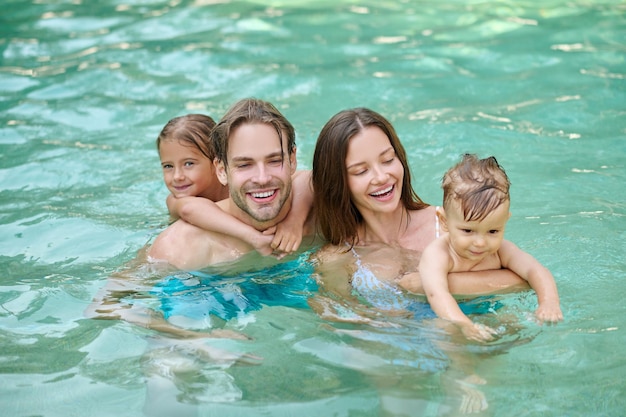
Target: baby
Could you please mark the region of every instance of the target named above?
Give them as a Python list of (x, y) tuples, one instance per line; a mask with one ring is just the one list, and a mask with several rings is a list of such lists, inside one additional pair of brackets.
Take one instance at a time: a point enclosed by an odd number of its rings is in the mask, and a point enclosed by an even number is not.
[(425, 293), (432, 308), (437, 315), (458, 325), (466, 338), (481, 341), (490, 340), (496, 332), (489, 327), (473, 323), (461, 310), (449, 290), (447, 276), (449, 272), (475, 271), (507, 268), (526, 280), (538, 296), (538, 308), (535, 313), (540, 322), (557, 322), (563, 319), (557, 288), (552, 274), (533, 257), (504, 238), (505, 227), (510, 215), (509, 179), (494, 157), (479, 159), (474, 155), (465, 154), (461, 161), (444, 175), (442, 185), (444, 193), (443, 209), (438, 209), (437, 214), (445, 233), (429, 245), (422, 254), (419, 270)]

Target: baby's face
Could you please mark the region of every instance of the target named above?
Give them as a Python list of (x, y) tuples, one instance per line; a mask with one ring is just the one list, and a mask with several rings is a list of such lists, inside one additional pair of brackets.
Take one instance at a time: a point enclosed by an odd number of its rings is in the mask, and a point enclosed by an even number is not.
[(506, 201), (491, 212), (483, 219), (479, 221), (465, 221), (460, 205), (455, 201), (450, 204), (445, 211), (445, 221), (447, 230), (449, 234), (450, 245), (457, 254), (463, 258), (474, 261), (480, 260), (498, 251), (504, 237), (505, 227), (510, 215), (509, 209), (510, 203)]

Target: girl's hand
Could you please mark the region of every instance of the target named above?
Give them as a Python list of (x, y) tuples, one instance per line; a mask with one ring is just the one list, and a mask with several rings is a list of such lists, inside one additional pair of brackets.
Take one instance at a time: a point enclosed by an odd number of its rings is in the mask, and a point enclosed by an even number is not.
[(257, 252), (263, 256), (273, 255), (274, 251), (271, 246), (272, 241), (274, 238), (274, 234), (268, 234), (259, 232), (254, 235), (248, 242), (252, 245)]
[[(287, 222), (282, 222), (273, 228), (275, 232), (271, 245), (275, 252), (283, 254), (283, 256), (289, 254), (298, 250), (302, 240), (302, 225), (292, 225)], [(265, 234), (268, 231), (264, 231)]]

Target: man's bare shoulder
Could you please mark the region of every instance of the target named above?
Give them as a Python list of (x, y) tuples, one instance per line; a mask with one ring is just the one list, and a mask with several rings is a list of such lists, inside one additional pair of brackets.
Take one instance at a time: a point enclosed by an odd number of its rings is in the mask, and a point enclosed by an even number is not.
[(203, 262), (210, 259), (213, 246), (219, 242), (216, 234), (202, 229), (188, 223), (182, 220), (177, 220), (160, 233), (154, 241), (148, 250), (147, 255), (150, 261), (165, 261), (178, 268), (185, 269), (193, 268), (199, 261)]
[(211, 235), (211, 232), (206, 231), (184, 221), (179, 219), (170, 225), (159, 234), (152, 245), (148, 252), (148, 256), (153, 256), (155, 252), (162, 248), (166, 248), (173, 244), (189, 242), (189, 239), (203, 238)]
[(215, 264), (234, 260), (253, 249), (250, 245), (234, 237), (202, 229), (182, 220), (178, 220), (167, 228), (157, 237), (148, 251), (147, 256), (151, 262), (167, 262), (178, 269), (189, 270), (201, 269)]

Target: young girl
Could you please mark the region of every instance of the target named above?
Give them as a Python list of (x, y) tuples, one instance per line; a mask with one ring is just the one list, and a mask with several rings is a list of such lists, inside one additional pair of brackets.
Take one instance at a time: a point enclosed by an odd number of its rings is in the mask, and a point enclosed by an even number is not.
[(432, 308), (438, 316), (456, 323), (468, 339), (483, 341), (490, 340), (495, 333), (493, 329), (473, 323), (461, 310), (449, 290), (447, 275), (451, 272), (492, 270), (506, 268), (514, 272), (527, 281), (537, 294), (539, 305), (535, 316), (542, 322), (557, 322), (563, 319), (556, 285), (552, 274), (534, 258), (503, 238), (506, 224), (510, 216), (509, 179), (494, 157), (479, 160), (475, 155), (466, 154), (461, 161), (444, 175), (442, 185), (444, 193), (443, 209), (438, 209), (437, 214), (445, 234), (434, 241), (424, 250), (420, 261), (419, 270), (424, 291)]
[(200, 228), (234, 236), (250, 244), (262, 255), (274, 255), (279, 258), (298, 249), (302, 239), (303, 226), (312, 205), (312, 192), (309, 185), (309, 172), (299, 171), (294, 174), (293, 206), (287, 218), (275, 228), (261, 232), (225, 213), (215, 205), (215, 202), (228, 197), (228, 187), (220, 183), (215, 173), (213, 148), (210, 143), (211, 131), (215, 125), (214, 119), (200, 114), (189, 114), (171, 119), (163, 128), (156, 141), (162, 168), (164, 181), (171, 194), (167, 198), (167, 207), (174, 221), (179, 218)]

